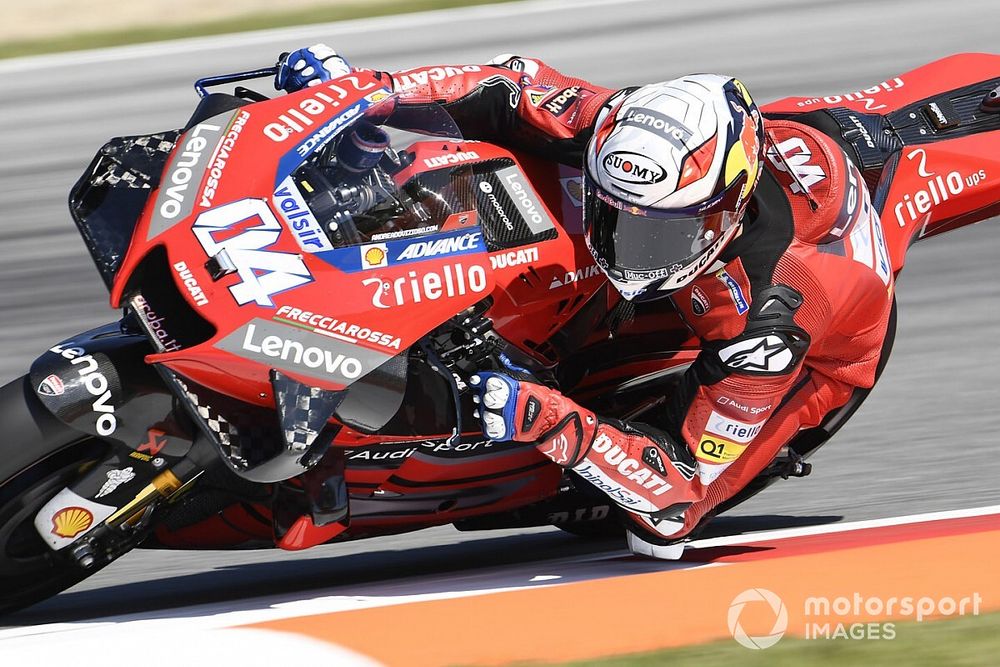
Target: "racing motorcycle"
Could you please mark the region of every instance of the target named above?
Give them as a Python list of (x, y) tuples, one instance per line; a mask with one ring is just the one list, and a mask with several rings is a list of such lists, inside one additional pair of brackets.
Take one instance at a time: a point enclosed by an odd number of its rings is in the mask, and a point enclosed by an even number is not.
[[(625, 419), (651, 419), (699, 348), (668, 300), (631, 310), (606, 283), (582, 241), (580, 172), (488, 143), (464, 141), (441, 106), (404, 104), (371, 73), (358, 72), (274, 100), (237, 84), (231, 95), (208, 89), (274, 74), (266, 69), (198, 80), (199, 105), (182, 129), (112, 139), (102, 147), (70, 193), (70, 212), (122, 319), (51, 346), (35, 360), (28, 374), (0, 389), (0, 613), (27, 606), (73, 585), (136, 546), (177, 549), (271, 547), (290, 549), (451, 524), (465, 530), (552, 524), (584, 536), (616, 528), (613, 510), (600, 493), (548, 461), (529, 444), (488, 441), (482, 436), (466, 382), (473, 372), (514, 364), (600, 413)], [(870, 201), (882, 217), (844, 230), (840, 250), (884, 273), (899, 274), (909, 244), (998, 214), (1000, 203), (1000, 56), (970, 55), (949, 57), (874, 86), (842, 95), (785, 99), (763, 107), (767, 116), (809, 123), (835, 138), (864, 175), (849, 202)], [(720, 510), (742, 502), (775, 480), (809, 473), (807, 459), (845, 422), (868, 392), (862, 391), (817, 427), (802, 431), (762, 474)], [(768, 157), (804, 184), (817, 176), (806, 151), (772, 145)]]

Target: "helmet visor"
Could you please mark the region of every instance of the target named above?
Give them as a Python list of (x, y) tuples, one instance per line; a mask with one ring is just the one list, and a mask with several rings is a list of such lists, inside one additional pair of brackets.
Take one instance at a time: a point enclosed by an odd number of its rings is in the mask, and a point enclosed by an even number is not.
[(584, 222), (588, 243), (597, 261), (611, 278), (632, 283), (664, 280), (677, 288), (688, 282), (705, 268), (708, 260), (716, 256), (740, 219), (737, 213), (727, 210), (698, 214), (697, 209), (668, 211), (631, 206), (620, 202), (606, 193), (587, 178), (585, 182)]

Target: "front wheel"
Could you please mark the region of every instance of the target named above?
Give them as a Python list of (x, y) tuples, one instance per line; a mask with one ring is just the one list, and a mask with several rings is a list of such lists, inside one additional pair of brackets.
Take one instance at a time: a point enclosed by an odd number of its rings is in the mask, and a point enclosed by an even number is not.
[(106, 457), (109, 446), (101, 441), (76, 432), (55, 419), (35, 396), (28, 378), (24, 376), (0, 388), (0, 615), (34, 604), (65, 590), (95, 572), (98, 568), (84, 569), (65, 553), (53, 551), (41, 538), (34, 526), (34, 516), (49, 500)]

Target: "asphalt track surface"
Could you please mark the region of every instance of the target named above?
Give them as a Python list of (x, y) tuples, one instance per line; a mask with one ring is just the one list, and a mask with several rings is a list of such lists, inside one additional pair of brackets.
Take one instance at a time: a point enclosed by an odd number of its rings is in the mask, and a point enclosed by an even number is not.
[[(723, 2), (534, 2), (440, 13), (414, 18), (356, 22), (0, 63), (0, 382), (21, 375), (37, 352), (76, 332), (112, 319), (104, 289), (65, 209), (66, 192), (108, 137), (182, 126), (197, 100), (189, 84), (198, 76), (270, 65), (277, 53), (320, 40), (331, 42), (355, 64), (390, 69), (426, 64), (478, 63), (504, 51), (536, 56), (566, 71), (610, 87), (659, 80), (691, 71), (721, 71), (740, 75), (759, 100), (857, 90), (953, 52), (999, 50), (995, 27), (1000, 14), (994, 0), (931, 1)], [(1000, 285), (994, 265), (1000, 246), (1000, 225), (994, 220), (914, 246), (898, 288), (899, 327), (894, 354), (878, 387), (849, 425), (814, 460), (813, 476), (781, 483), (716, 523), (713, 534), (891, 516), (1000, 504), (1000, 419), (995, 374), (1000, 367)], [(99, 617), (111, 613), (150, 613), (172, 606), (368, 583), (384, 591), (403, 587), (417, 573), (451, 583), (481, 568), (620, 549), (615, 542), (586, 543), (551, 529), (462, 534), (446, 527), (408, 535), (320, 548), (294, 555), (277, 552), (134, 552), (69, 592), (3, 621), (20, 625)]]

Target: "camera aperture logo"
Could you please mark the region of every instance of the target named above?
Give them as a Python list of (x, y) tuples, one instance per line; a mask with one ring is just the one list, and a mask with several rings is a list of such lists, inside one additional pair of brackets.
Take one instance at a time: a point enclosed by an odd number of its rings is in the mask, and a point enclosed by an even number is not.
[[(928, 619), (972, 615), (978, 617), (983, 598), (977, 591), (963, 597), (899, 596), (884, 597), (864, 595), (856, 591), (850, 596), (844, 595), (835, 597), (811, 596), (804, 599), (799, 629), (807, 640), (891, 640), (896, 638), (896, 620), (907, 620), (921, 623)], [(740, 593), (731, 602), (728, 612), (728, 630), (738, 643), (749, 649), (766, 649), (776, 644), (788, 630), (789, 618), (787, 607), (778, 595), (764, 588), (751, 588)], [(771, 625), (766, 634), (750, 635), (743, 625), (759, 630)]]
[[(767, 589), (759, 588), (754, 588), (743, 591), (734, 598), (729, 608), (727, 620), (729, 630), (735, 640), (744, 647), (751, 649), (766, 649), (777, 643), (782, 637), (788, 625), (788, 611), (780, 597)], [(754, 636), (748, 635), (741, 624), (741, 617), (746, 607), (751, 603), (756, 604), (763, 603), (769, 606), (775, 617), (769, 634)]]

